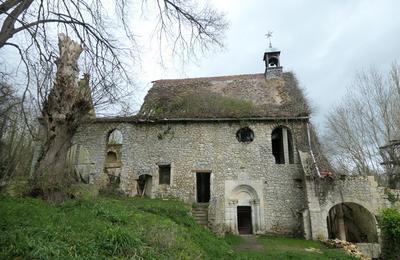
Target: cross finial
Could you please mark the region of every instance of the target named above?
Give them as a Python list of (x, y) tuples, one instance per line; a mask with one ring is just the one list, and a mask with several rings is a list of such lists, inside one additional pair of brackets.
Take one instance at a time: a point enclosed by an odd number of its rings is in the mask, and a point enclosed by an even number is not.
[(267, 35), (266, 33), (265, 35), (269, 41), (269, 48), (272, 48), (271, 40), (273, 32), (274, 31), (268, 31)]

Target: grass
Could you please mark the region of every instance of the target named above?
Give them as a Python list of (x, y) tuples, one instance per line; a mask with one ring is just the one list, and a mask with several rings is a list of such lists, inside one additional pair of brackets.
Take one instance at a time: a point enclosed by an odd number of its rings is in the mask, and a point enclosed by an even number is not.
[(184, 116), (185, 117), (214, 117), (220, 115), (236, 117), (250, 116), (257, 113), (257, 106), (254, 105), (252, 101), (240, 99), (224, 96), (219, 94), (201, 91), (197, 87), (186, 93), (175, 94), (176, 96), (165, 99), (158, 99), (154, 102), (150, 101), (146, 102), (145, 106), (140, 113), (148, 113), (152, 111), (151, 116), (158, 117), (162, 116), (163, 117), (167, 116), (174, 117)]
[[(357, 259), (346, 254), (343, 250), (327, 248), (320, 241), (313, 241), (296, 238), (290, 238), (265, 235), (258, 237), (258, 242), (263, 246), (263, 250), (257, 251), (246, 250), (237, 252), (237, 259), (287, 259), (308, 259), (312, 260), (327, 259), (336, 259), (338, 260)], [(232, 245), (237, 245), (242, 238), (236, 239), (229, 237), (228, 242)], [(311, 248), (316, 249), (317, 252), (310, 252), (305, 250)]]
[[(137, 259), (352, 259), (339, 250), (328, 249), (318, 242), (297, 239), (262, 236), (257, 239), (264, 246), (264, 250), (255, 252), (251, 251), (242, 251), (235, 253), (232, 248), (245, 242), (241, 236), (227, 235), (223, 238), (219, 237), (195, 223), (192, 217), (188, 214), (189, 206), (179, 201), (158, 199), (101, 197), (85, 200), (72, 200), (60, 205), (53, 205), (37, 199), (27, 198), (15, 198), (0, 195), (0, 259)], [(304, 251), (308, 247), (320, 248), (322, 254)]]
[(110, 198), (102, 197), (90, 200), (78, 200), (70, 201), (61, 205), (52, 205), (36, 199), (22, 198), (15, 198), (0, 196), (0, 259), (11, 259), (15, 258), (30, 259), (57, 259), (61, 258), (98, 259), (129, 259), (133, 258), (156, 259), (205, 259), (230, 258), (234, 252), (226, 242), (209, 231), (196, 224), (188, 214), (188, 209), (186, 205), (177, 201), (167, 201), (146, 199)]

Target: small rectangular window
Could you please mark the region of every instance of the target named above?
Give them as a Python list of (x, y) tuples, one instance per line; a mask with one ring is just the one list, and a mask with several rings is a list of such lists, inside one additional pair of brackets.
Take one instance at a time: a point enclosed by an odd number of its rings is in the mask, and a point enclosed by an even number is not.
[(159, 184), (165, 184), (170, 185), (171, 166), (172, 165), (159, 165)]

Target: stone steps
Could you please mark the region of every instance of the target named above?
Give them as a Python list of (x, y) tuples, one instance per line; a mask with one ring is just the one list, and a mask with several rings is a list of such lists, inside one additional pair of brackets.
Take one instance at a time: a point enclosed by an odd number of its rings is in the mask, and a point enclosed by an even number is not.
[(192, 215), (196, 222), (200, 225), (207, 227), (208, 225), (208, 204), (204, 205), (200, 204), (198, 205), (195, 206), (197, 207), (192, 208)]

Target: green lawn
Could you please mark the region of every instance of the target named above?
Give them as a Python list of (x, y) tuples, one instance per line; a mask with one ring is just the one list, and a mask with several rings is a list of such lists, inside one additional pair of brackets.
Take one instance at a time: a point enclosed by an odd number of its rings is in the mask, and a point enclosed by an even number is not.
[[(265, 235), (257, 237), (258, 242), (263, 246), (262, 250), (255, 251), (251, 250), (239, 251), (236, 255), (237, 259), (309, 259), (357, 259), (346, 254), (343, 250), (327, 248), (320, 241), (311, 241), (302, 239), (271, 236)], [(244, 242), (243, 238), (238, 236), (230, 235), (225, 238), (227, 242), (234, 247)], [(309, 252), (305, 249), (310, 249), (318, 252)]]
[[(229, 235), (224, 238), (220, 238), (213, 233), (196, 224), (189, 214), (189, 206), (179, 201), (141, 198), (119, 198), (101, 197), (89, 200), (73, 200), (60, 205), (52, 205), (37, 199), (25, 198), (14, 198), (0, 195), (0, 259), (141, 259), (297, 259), (350, 259), (342, 251), (327, 249), (317, 242), (298, 239), (282, 238), (263, 236), (258, 238), (260, 243), (264, 246), (264, 250), (256, 252), (243, 252), (234, 253), (235, 244), (242, 243), (242, 237)], [(305, 252), (306, 247), (321, 248), (322, 254)]]

